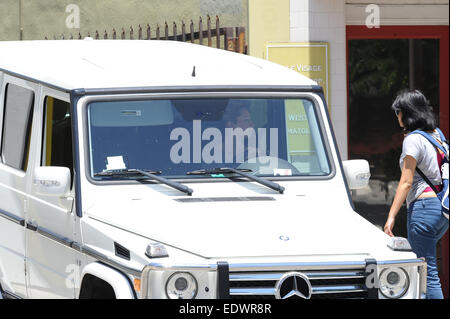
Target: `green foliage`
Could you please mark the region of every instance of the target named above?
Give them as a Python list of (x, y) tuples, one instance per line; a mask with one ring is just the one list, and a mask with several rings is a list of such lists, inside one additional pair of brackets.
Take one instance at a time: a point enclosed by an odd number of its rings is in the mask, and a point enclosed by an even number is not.
[(367, 98), (371, 97), (390, 96), (401, 88), (408, 88), (408, 40), (355, 40), (349, 44), (349, 76), (350, 80), (349, 95), (351, 98), (361, 96)]

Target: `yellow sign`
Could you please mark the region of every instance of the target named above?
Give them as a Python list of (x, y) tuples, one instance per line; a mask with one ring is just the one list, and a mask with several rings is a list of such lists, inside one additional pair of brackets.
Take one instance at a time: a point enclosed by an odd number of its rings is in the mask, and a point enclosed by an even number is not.
[(315, 81), (319, 85), (323, 87), (325, 97), (328, 105), (330, 105), (329, 92), (329, 72), (328, 68), (329, 52), (329, 43), (325, 42), (308, 42), (304, 43), (266, 43), (266, 59), (285, 66), (302, 74)]
[[(329, 90), (329, 44), (326, 42), (309, 42), (305, 43), (266, 43), (265, 59), (280, 64), (298, 72), (303, 75), (313, 80), (323, 88), (324, 95), (328, 105), (330, 105)], [(292, 100), (286, 102), (285, 108), (286, 112), (286, 122), (288, 145), (289, 161), (297, 167), (301, 171), (308, 171), (311, 169), (308, 165), (311, 158), (317, 156), (315, 153), (314, 143), (312, 143), (310, 129), (306, 114), (303, 105), (299, 105), (299, 100)]]
[(291, 164), (294, 160), (292, 156), (310, 155), (312, 148), (310, 129), (306, 113), (302, 101), (297, 99), (293, 100), (287, 99), (285, 103), (286, 128), (288, 149)]

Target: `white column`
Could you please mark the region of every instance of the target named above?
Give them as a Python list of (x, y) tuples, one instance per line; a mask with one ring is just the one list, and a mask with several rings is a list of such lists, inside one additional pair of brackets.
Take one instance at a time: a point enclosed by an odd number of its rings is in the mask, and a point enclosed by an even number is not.
[(290, 42), (326, 41), (330, 44), (329, 86), (331, 118), (342, 159), (347, 159), (347, 84), (346, 61), (345, 7), (345, 0), (290, 0)]

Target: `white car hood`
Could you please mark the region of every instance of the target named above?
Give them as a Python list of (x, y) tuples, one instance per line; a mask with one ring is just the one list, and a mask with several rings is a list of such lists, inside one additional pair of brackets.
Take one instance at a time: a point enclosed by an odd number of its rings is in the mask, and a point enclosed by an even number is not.
[[(147, 199), (117, 198), (108, 200), (108, 204), (96, 205), (87, 210), (87, 215), (97, 220), (146, 237), (152, 240), (207, 258), (283, 256), (358, 254), (370, 254), (375, 250), (385, 246), (387, 236), (370, 223), (351, 210), (348, 201), (344, 209), (332, 204), (334, 199), (321, 197), (277, 195), (279, 196), (267, 196), (276, 199), (268, 201), (219, 201), (181, 202), (166, 196), (164, 201)], [(155, 207), (155, 201), (161, 204)]]

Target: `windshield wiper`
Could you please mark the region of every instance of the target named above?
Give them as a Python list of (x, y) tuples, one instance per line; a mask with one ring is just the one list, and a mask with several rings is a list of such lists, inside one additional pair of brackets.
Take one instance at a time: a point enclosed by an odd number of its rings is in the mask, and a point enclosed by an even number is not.
[(226, 167), (225, 168), (205, 169), (187, 172), (186, 175), (205, 175), (224, 174), (228, 174), (232, 173), (237, 174), (259, 183), (265, 186), (277, 191), (282, 195), (285, 189), (285, 188), (278, 184), (268, 180), (255, 176), (247, 174), (246, 172), (251, 172), (251, 169), (238, 169)]
[[(105, 170), (101, 172), (97, 173), (94, 174), (94, 177), (127, 177), (138, 176), (142, 176), (142, 174), (136, 169), (120, 169), (118, 170)], [(160, 171), (147, 170), (143, 171), (150, 174), (159, 175), (163, 172)]]
[(120, 177), (141, 176), (145, 176), (151, 179), (155, 180), (159, 182), (167, 185), (180, 191), (185, 193), (190, 196), (192, 195), (193, 191), (192, 189), (182, 184), (175, 182), (163, 177), (157, 175), (161, 174), (161, 171), (146, 171), (138, 169), (124, 169), (120, 170), (109, 170), (101, 172), (94, 174), (95, 177)]

